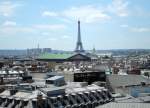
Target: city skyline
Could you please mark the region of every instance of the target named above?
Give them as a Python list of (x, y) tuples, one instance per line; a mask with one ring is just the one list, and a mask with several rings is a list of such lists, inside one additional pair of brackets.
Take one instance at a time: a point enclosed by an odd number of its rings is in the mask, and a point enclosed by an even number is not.
[(150, 35), (149, 37), (150, 29), (150, 24), (149, 20), (150, 16), (150, 6), (149, 8), (150, 1), (146, 0), (99, 0), (82, 0), (84, 1), (76, 0), (54, 0), (56, 1), (48, 0), (39, 1), (33, 0), (28, 1), (22, 0), (2, 0), (0, 3), (0, 49), (19, 49), (36, 48), (39, 44), (41, 48), (49, 48), (61, 50), (74, 50), (76, 46), (77, 36), (77, 21), (80, 20), (81, 22), (81, 30), (82, 42), (85, 50), (89, 50), (95, 48), (99, 50), (110, 49), (150, 49)]

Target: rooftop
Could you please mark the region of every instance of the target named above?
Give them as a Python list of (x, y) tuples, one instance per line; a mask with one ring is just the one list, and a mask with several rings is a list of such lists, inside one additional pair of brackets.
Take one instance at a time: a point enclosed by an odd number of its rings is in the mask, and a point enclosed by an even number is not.
[(66, 59), (74, 55), (75, 54), (65, 54), (67, 53), (63, 54), (59, 54), (61, 53), (57, 54), (46, 53), (41, 55), (37, 58), (42, 59)]
[(107, 76), (112, 87), (117, 87), (128, 86), (137, 85), (141, 85), (141, 82), (145, 82), (146, 84), (150, 84), (150, 79), (143, 77), (145, 76), (139, 75), (109, 75)]
[(82, 60), (86, 61), (87, 60), (91, 60), (90, 56), (89, 58), (85, 53), (56, 53), (58, 54), (50, 53), (46, 53), (41, 55), (36, 59), (40, 60), (44, 60), (59, 61), (70, 60), (71, 61), (78, 60)]
[(64, 78), (64, 76), (53, 76), (55, 77), (51, 77), (45, 80), (57, 80), (61, 78)]
[(109, 103), (102, 105), (96, 108), (149, 108), (149, 103), (116, 103), (113, 102)]

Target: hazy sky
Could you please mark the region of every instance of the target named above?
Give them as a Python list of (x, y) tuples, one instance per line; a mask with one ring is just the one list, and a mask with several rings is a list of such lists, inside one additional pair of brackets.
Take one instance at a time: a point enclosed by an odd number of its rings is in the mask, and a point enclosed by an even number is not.
[(150, 0), (0, 0), (0, 49), (17, 49), (36, 48), (39, 42), (40, 47), (49, 47), (53, 49), (74, 50), (75, 48), (77, 37), (77, 20), (80, 19), (81, 21), (81, 32), (83, 44), (84, 49), (92, 49), (94, 45), (96, 49), (105, 49), (142, 48), (150, 48)]

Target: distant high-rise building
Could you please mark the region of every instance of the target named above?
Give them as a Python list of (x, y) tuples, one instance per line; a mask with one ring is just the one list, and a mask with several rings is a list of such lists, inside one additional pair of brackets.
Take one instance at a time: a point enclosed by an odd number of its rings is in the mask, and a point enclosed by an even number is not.
[(51, 53), (52, 49), (50, 48), (38, 48), (40, 47), (37, 48), (27, 49), (27, 55), (32, 56), (37, 56), (43, 53)]
[(80, 26), (80, 21), (78, 21), (78, 34), (76, 46), (75, 52), (81, 53), (79, 52), (84, 52), (84, 51), (81, 39)]
[(52, 49), (50, 48), (43, 48), (42, 53), (51, 53), (52, 51)]

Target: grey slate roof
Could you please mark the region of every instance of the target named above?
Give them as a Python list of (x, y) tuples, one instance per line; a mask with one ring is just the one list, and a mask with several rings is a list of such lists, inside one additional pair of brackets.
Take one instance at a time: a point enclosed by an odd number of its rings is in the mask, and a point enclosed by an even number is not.
[(150, 106), (150, 104), (148, 103), (116, 103), (112, 102), (112, 103), (105, 104), (97, 107), (98, 108), (149, 108)]
[(123, 103), (136, 103), (134, 104), (138, 103), (142, 103), (143, 101), (138, 98), (128, 98), (130, 99), (119, 100), (116, 102)]
[(150, 96), (145, 96), (143, 97), (139, 97), (139, 99), (144, 101), (145, 102), (150, 102)]
[(139, 85), (142, 83), (140, 82), (145, 82), (146, 84), (150, 84), (150, 79), (145, 78), (144, 76), (138, 75), (108, 75), (107, 77), (110, 83), (110, 84), (113, 88), (118, 87), (124, 86)]

